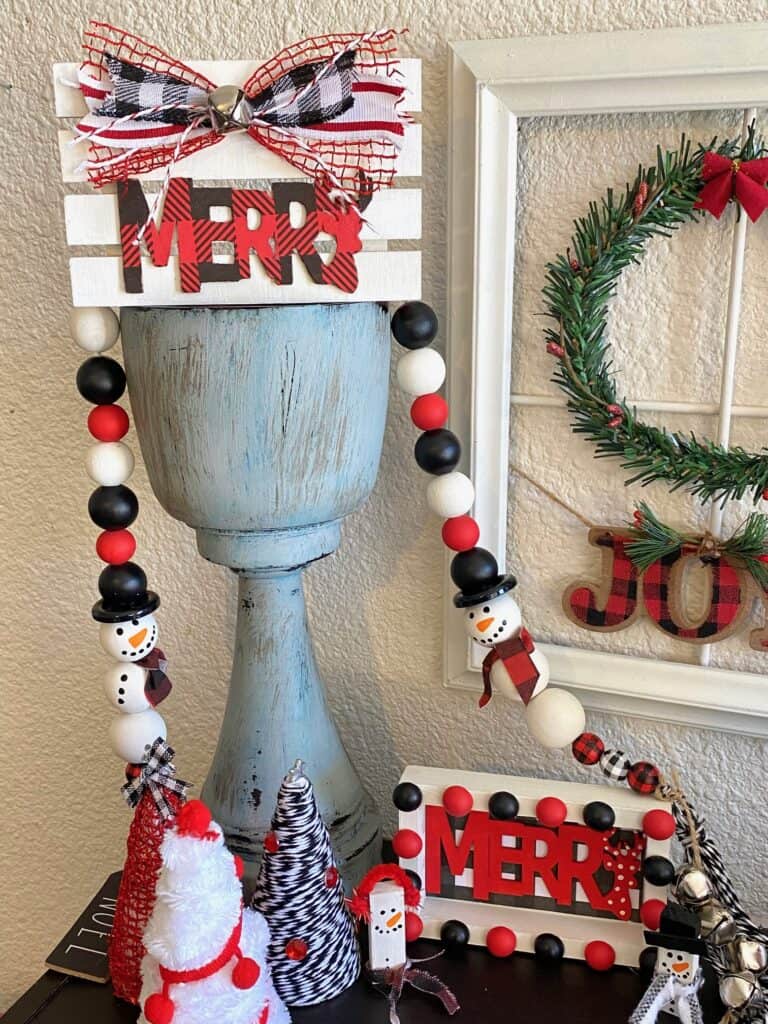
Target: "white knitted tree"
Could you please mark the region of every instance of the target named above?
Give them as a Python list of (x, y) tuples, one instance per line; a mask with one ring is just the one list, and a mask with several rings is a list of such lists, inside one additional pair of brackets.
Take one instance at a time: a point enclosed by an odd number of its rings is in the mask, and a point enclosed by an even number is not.
[(252, 903), (266, 918), (270, 931), (268, 958), (276, 990), (289, 1006), (313, 1005), (333, 998), (354, 983), (360, 972), (359, 951), (352, 918), (345, 905), (342, 885), (334, 861), (329, 835), (317, 808), (311, 784), (299, 760), (281, 784), (271, 831), (265, 841), (265, 851)]

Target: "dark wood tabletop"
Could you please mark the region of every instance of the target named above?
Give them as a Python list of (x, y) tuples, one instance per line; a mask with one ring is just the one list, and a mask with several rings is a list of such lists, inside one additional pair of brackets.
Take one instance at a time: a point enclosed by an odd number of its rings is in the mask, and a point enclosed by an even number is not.
[[(496, 960), (483, 949), (470, 949), (459, 961), (441, 957), (424, 966), (444, 980), (454, 990), (462, 1009), (453, 1020), (481, 1024), (617, 1024), (625, 1023), (644, 990), (638, 973), (623, 967), (604, 973), (595, 973), (582, 962), (563, 961), (554, 965), (543, 965), (527, 954), (516, 954), (507, 960)], [(48, 971), (2, 1018), (2, 1024), (120, 1024), (135, 1024), (138, 1010), (113, 998), (110, 985), (101, 985)], [(291, 1012), (296, 1024), (387, 1024), (386, 1000), (361, 980), (334, 1001)], [(435, 999), (407, 989), (399, 1005), (402, 1024), (443, 1024), (450, 1019)], [(702, 993), (707, 1023), (720, 1020), (714, 986), (707, 982)], [(419, 942), (411, 948), (412, 957), (429, 956), (436, 951), (435, 943)]]

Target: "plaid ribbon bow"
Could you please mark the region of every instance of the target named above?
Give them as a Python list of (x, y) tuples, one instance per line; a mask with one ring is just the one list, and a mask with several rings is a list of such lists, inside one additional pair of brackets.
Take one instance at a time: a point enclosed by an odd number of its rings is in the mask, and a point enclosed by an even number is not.
[(158, 737), (151, 746), (146, 764), (141, 765), (139, 773), (121, 787), (121, 791), (128, 804), (135, 809), (146, 790), (150, 792), (162, 818), (167, 821), (174, 817), (174, 811), (165, 796), (164, 790), (172, 792), (184, 799), (190, 784), (175, 777), (175, 767), (172, 762), (174, 751), (162, 738)]
[(94, 185), (135, 177), (164, 166), (169, 177), (175, 162), (223, 139), (228, 133), (245, 131), (253, 139), (311, 177), (325, 179), (349, 201), (360, 192), (362, 182), (367, 193), (391, 184), (407, 118), (399, 108), (405, 89), (396, 82), (395, 31), (390, 29), (363, 34), (339, 34), (306, 40), (286, 48), (257, 69), (240, 90), (233, 86), (220, 87), (150, 43), (107, 24), (92, 21), (83, 37), (87, 56), (78, 73), (79, 84), (90, 113), (76, 126), (76, 139), (91, 142), (90, 155), (83, 165)]

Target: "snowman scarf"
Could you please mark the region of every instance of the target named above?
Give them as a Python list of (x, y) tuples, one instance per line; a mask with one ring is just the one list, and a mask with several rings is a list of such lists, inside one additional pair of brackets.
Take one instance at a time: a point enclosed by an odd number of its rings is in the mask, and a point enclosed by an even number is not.
[(683, 1024), (704, 1024), (698, 993), (702, 980), (700, 972), (692, 984), (684, 986), (672, 975), (665, 972), (657, 974), (630, 1018), (629, 1024), (654, 1024), (657, 1020), (659, 1013), (670, 1004), (669, 1011), (674, 1013)]
[(539, 678), (539, 672), (530, 656), (535, 649), (533, 639), (528, 631), (523, 628), (518, 635), (495, 645), (485, 658), (482, 669), (484, 692), (478, 704), (482, 709), (492, 698), (491, 673), (492, 666), (498, 661), (502, 661), (523, 703), (527, 705), (532, 697)]

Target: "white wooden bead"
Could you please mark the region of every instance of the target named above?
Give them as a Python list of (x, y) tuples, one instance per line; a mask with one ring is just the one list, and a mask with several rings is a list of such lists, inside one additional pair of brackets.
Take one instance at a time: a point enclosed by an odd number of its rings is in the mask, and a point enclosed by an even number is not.
[(70, 332), (74, 341), (87, 351), (96, 353), (107, 351), (116, 343), (120, 332), (120, 323), (113, 310), (108, 307), (84, 307), (73, 309), (70, 318)]
[(145, 689), (148, 675), (147, 670), (136, 664), (126, 663), (115, 663), (106, 673), (104, 677), (104, 691), (109, 701), (115, 709), (125, 714), (135, 714), (152, 708), (152, 704), (146, 696)]
[(109, 741), (114, 753), (124, 762), (141, 764), (147, 761), (149, 748), (158, 737), (165, 739), (167, 735), (166, 723), (156, 710), (146, 710), (135, 714), (119, 714), (114, 717), (109, 727)]
[(561, 748), (571, 744), (584, 730), (586, 722), (584, 709), (580, 701), (569, 692), (558, 688), (548, 687), (530, 701), (526, 709), (526, 721), (530, 732), (541, 745), (548, 748)]
[(130, 477), (134, 468), (134, 457), (130, 448), (122, 442), (104, 442), (93, 445), (88, 451), (86, 458), (86, 467), (88, 474), (94, 482), (102, 486), (114, 486), (125, 483)]
[(428, 485), (426, 493), (429, 508), (438, 516), (445, 519), (452, 518), (462, 515), (470, 510), (474, 502), (475, 492), (471, 481), (465, 474), (455, 471), (434, 478)]
[(442, 356), (435, 350), (431, 348), (423, 348), (410, 351), (401, 357), (397, 365), (397, 378), (400, 388), (408, 394), (415, 397), (436, 392), (442, 385), (446, 376), (446, 367)]

